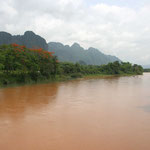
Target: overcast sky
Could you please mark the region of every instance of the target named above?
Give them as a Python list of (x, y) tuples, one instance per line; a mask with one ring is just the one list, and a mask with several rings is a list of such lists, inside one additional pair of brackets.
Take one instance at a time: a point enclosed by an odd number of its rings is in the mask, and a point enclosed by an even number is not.
[(150, 64), (150, 0), (55, 0), (57, 1), (51, 0), (0, 0), (0, 30), (8, 32), (12, 34), (23, 34), (27, 30), (31, 30), (45, 38), (47, 42), (54, 41), (60, 42), (71, 45), (72, 43), (76, 42), (85, 48), (94, 47), (107, 54), (115, 55), (124, 61), (129, 61), (133, 63), (144, 64)]

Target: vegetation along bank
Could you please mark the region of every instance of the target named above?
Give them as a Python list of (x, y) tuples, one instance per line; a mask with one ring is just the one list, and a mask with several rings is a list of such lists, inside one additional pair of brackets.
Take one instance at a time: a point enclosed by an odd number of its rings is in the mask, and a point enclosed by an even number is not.
[(78, 63), (64, 62), (58, 62), (57, 57), (53, 55), (53, 52), (49, 52), (41, 48), (39, 49), (34, 48), (34, 49), (29, 48), (31, 49), (25, 47), (25, 46), (14, 44), (12, 44), (8, 45), (1, 45), (0, 48), (0, 86), (14, 84), (30, 83), (34, 83), (42, 81), (46, 81), (66, 80), (74, 78), (77, 78), (90, 75), (124, 75), (139, 75), (143, 73), (143, 68), (139, 65), (136, 64), (132, 65), (131, 63), (127, 62), (121, 62), (116, 61), (112, 63), (108, 63), (107, 65), (100, 65), (102, 66), (94, 65), (82, 65)]

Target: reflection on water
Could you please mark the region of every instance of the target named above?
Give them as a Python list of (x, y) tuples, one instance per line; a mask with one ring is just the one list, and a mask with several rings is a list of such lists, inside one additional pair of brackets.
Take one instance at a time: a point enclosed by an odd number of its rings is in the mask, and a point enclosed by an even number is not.
[(12, 115), (23, 117), (24, 113), (29, 109), (39, 109), (50, 103), (52, 103), (55, 101), (55, 97), (57, 93), (58, 84), (51, 84), (51, 86), (50, 86), (46, 84), (42, 84), (40, 85), (33, 85), (20, 87), (10, 88), (1, 89), (0, 92), (0, 117), (3, 115), (11, 116)]
[(126, 77), (110, 77), (104, 78), (84, 79), (72, 81), (57, 83), (46, 84), (17, 87), (0, 89), (0, 149), (5, 150), (82, 150), (146, 150), (150, 149), (149, 139), (150, 137), (150, 95), (149, 91), (150, 87), (150, 74), (148, 73), (142, 76)]

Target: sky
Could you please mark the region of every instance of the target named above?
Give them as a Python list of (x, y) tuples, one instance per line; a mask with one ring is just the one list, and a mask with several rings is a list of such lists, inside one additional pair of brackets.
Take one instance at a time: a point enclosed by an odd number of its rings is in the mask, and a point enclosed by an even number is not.
[(150, 64), (150, 0), (55, 0), (57, 1), (51, 0), (0, 0), (0, 31), (5, 31), (10, 33), (13, 35), (24, 34), (24, 32), (28, 30), (32, 31), (46, 39), (47, 42), (60, 42), (66, 45), (71, 45), (75, 42), (79, 43), (83, 48), (93, 47), (98, 49), (102, 52), (106, 54), (114, 55), (118, 57), (123, 61), (130, 61), (128, 62), (144, 65)]

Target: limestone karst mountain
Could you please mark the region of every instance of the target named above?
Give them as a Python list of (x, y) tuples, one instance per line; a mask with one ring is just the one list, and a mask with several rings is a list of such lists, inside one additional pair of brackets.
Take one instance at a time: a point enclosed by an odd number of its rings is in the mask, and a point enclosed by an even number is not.
[(80, 63), (90, 65), (88, 64), (95, 65), (100, 65), (110, 63), (108, 62), (120, 61), (120, 59), (114, 56), (109, 55), (105, 55), (105, 54), (101, 52), (97, 49), (90, 47), (90, 48), (86, 50), (77, 43), (75, 43), (71, 46), (67, 45), (63, 45), (62, 43), (51, 42), (49, 43), (48, 43), (50, 52), (51, 51), (54, 51), (55, 53), (55, 55), (57, 55), (59, 60), (62, 61), (75, 62), (73, 63), (78, 62)]
[(24, 45), (29, 48), (42, 48), (46, 50), (48, 50), (48, 46), (45, 39), (40, 36), (35, 34), (35, 33), (31, 31), (27, 31), (23, 34), (25, 35), (11, 35), (10, 33), (4, 32), (0, 32), (0, 45), (4, 44), (8, 44), (15, 43), (20, 45)]

